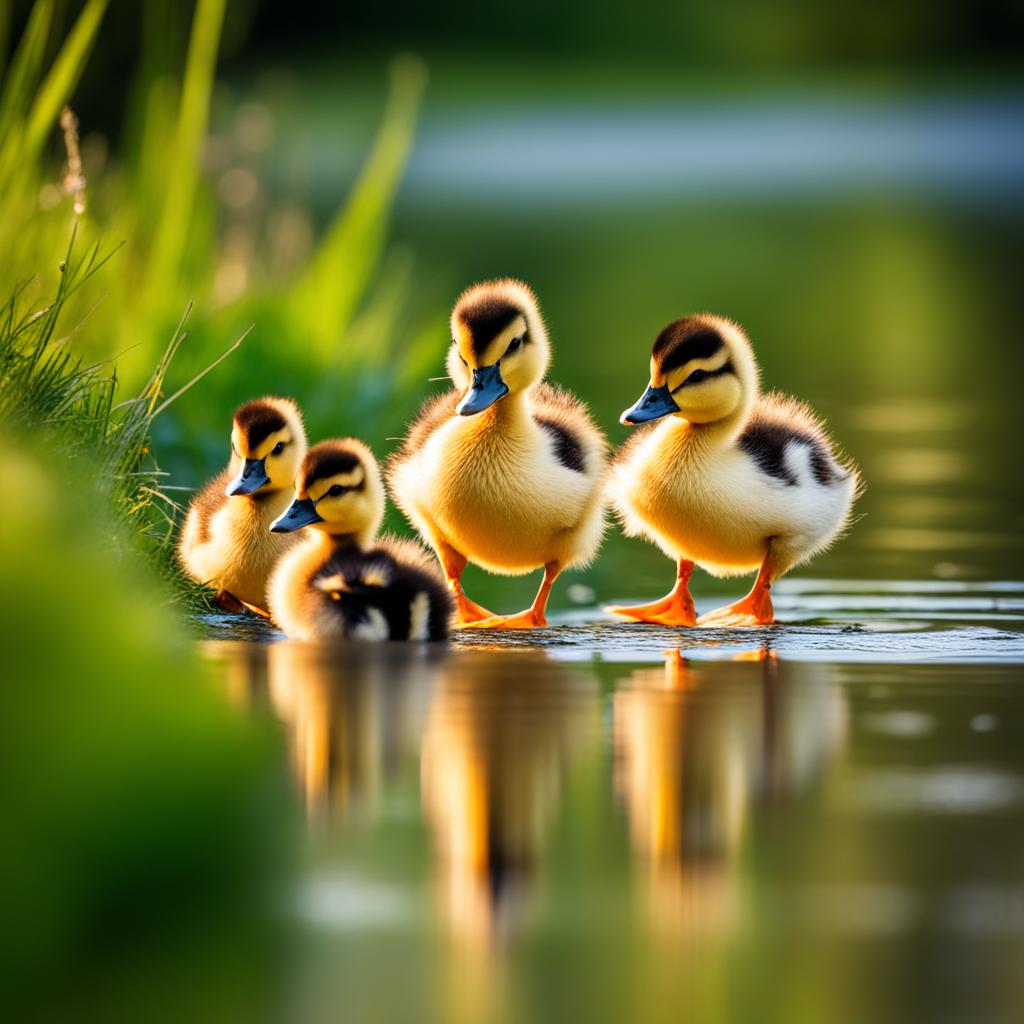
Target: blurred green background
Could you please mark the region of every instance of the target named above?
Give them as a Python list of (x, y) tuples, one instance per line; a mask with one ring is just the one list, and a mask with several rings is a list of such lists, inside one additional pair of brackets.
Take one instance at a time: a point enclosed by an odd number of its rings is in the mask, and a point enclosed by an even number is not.
[[(769, 386), (797, 394), (824, 415), (868, 482), (851, 535), (805, 571), (839, 580), (1021, 580), (1024, 569), (1020, 260), (1024, 223), (1024, 95), (1020, 6), (998, 3), (784, 3), (521, 5), (287, 5), (264, 0), (0, 0), (0, 303), (0, 421), (9, 444), (0, 466), (6, 523), (0, 544), (0, 643), (8, 657), (0, 728), (9, 828), (2, 883), (12, 939), (4, 956), (13, 1006), (106, 1020), (145, 1007), (174, 1019), (279, 1016), (309, 1000), (307, 1019), (344, 1000), (338, 979), (373, 982), (352, 995), (362, 1020), (430, 993), (443, 1019), (485, 1016), (509, 979), (489, 958), (486, 881), (471, 860), (436, 884), (448, 916), (472, 938), (449, 959), (420, 920), (401, 934), (420, 982), (375, 999), (394, 970), (395, 934), (362, 941), (380, 905), (344, 876), (322, 899), (340, 899), (341, 940), (289, 951), (279, 909), (299, 831), (281, 791), (283, 768), (261, 722), (230, 716), (216, 675), (208, 677), (151, 562), (166, 565), (176, 502), (226, 461), (232, 408), (258, 392), (292, 392), (306, 411), (311, 438), (357, 433), (383, 458), (443, 371), (448, 309), (462, 287), (488, 275), (519, 275), (538, 291), (556, 349), (552, 377), (585, 397), (614, 445), (627, 435), (617, 416), (644, 388), (650, 342), (667, 320), (700, 308), (725, 313), (748, 327)], [(344, 751), (369, 750), (346, 782), (358, 807), (364, 762), (372, 767), (367, 807), (387, 807), (379, 831), (346, 826), (340, 863), (424, 887), (426, 833), (472, 832), (474, 800), (444, 802), (444, 783), (477, 779), (476, 761), (499, 761), (486, 790), (495, 818), (518, 802), (529, 821), (508, 822), (509, 884), (534, 892), (541, 841), (565, 791), (543, 928), (517, 951), (518, 999), (559, 1008), (558, 950), (567, 929), (610, 970), (591, 1005), (641, 1009), (655, 1020), (686, 1001), (724, 1018), (730, 964), (754, 964), (757, 984), (737, 1012), (753, 1020), (780, 964), (764, 957), (781, 899), (765, 885), (766, 914), (727, 944), (716, 934), (699, 972), (707, 987), (688, 997), (672, 944), (655, 941), (652, 968), (614, 987), (646, 954), (622, 961), (619, 915), (657, 913), (662, 890), (630, 895), (628, 836), (611, 808), (610, 753), (593, 739), (598, 703), (624, 681), (609, 667), (596, 679), (546, 667), (571, 698), (551, 709), (533, 690), (501, 696), (511, 670), (497, 663), (495, 699), (442, 676), (431, 734), (456, 737), (422, 753), (413, 739), (386, 772), (374, 736), (408, 720), (353, 679), (322, 685), (307, 665), (285, 677), (338, 708)], [(903, 837), (857, 847), (876, 819), (852, 798), (864, 760), (831, 757), (824, 805), (806, 796), (767, 815), (766, 845), (740, 845), (727, 770), (668, 727), (666, 760), (710, 780), (692, 802), (725, 830), (701, 860), (712, 897), (726, 903), (784, 862), (816, 901), (839, 878), (847, 901), (810, 917), (840, 932), (864, 886), (921, 882), (921, 901), (973, 856), (981, 879), (1013, 875), (1019, 856), (1003, 832), (1018, 819), (995, 809), (985, 856), (966, 839), (922, 881)], [(650, 596), (666, 590), (673, 570), (654, 548), (610, 532), (597, 564), (559, 585), (552, 604)], [(872, 1020), (872, 988), (839, 967), (860, 939), (823, 948), (813, 927), (794, 940)], [(838, 989), (784, 971), (792, 1019), (822, 1019)], [(286, 651), (233, 654), (230, 689), (259, 695)], [(501, 611), (525, 605), (536, 583), (474, 574), (470, 592)], [(956, 958), (925, 922), (893, 939), (897, 963), (934, 966), (921, 948)], [(804, 865), (796, 846), (818, 843), (817, 813), (835, 821), (828, 842), (849, 859)], [(933, 761), (990, 757), (978, 737), (930, 748)], [(761, 677), (740, 665), (721, 678), (759, 708)], [(1013, 1004), (1020, 987), (1001, 960), (977, 958), (971, 970), (995, 969)], [(239, 348), (165, 409), (162, 404), (253, 327)], [(503, 744), (538, 766), (524, 781), (504, 767)], [(425, 823), (402, 817), (422, 776)], [(869, 738), (873, 766), (902, 755)], [(495, 987), (460, 988), (456, 976), (497, 977)], [(571, 782), (563, 749), (586, 750)], [(948, 705), (938, 714), (939, 732), (960, 728)], [(594, 890), (612, 901), (586, 925)], [(642, 787), (627, 802), (635, 816), (653, 795)], [(1020, 952), (1009, 927), (999, 957)], [(626, 698), (614, 714), (644, 721)], [(57, 122), (69, 101), (78, 132)], [(581, 843), (597, 858), (580, 876)], [(338, 857), (328, 840), (308, 856)], [(732, 919), (712, 906), (713, 929)], [(1000, 769), (1019, 769), (1005, 746)]]
[[(357, 432), (383, 457), (443, 370), (447, 312), (459, 289), (487, 275), (512, 274), (534, 284), (556, 343), (553, 377), (587, 398), (614, 445), (627, 436), (616, 417), (643, 387), (649, 342), (668, 319), (699, 308), (728, 314), (747, 326), (763, 365), (765, 386), (793, 392), (816, 407), (863, 470), (868, 487), (851, 537), (806, 571), (825, 576), (984, 578), (1020, 576), (1023, 566), (1021, 484), (1007, 465), (1020, 426), (1017, 262), (1024, 195), (1019, 12), (1003, 4), (843, 5), (726, 3), (688, 11), (653, 3), (590, 6), (586, 18), (536, 5), (482, 15), (476, 8), (294, 11), (256, 1), (178, 3), (8, 4), (8, 51), (43, 8), (51, 10), (40, 59), (43, 68), (79, 15), (102, 14), (73, 92), (89, 199), (78, 240), (127, 243), (69, 316), (91, 311), (75, 342), (89, 358), (118, 356), (120, 379), (129, 386), (147, 378), (189, 299), (196, 300), (171, 383), (187, 380), (254, 324), (244, 346), (157, 420), (153, 439), (169, 484), (193, 487), (224, 462), (229, 414), (236, 403), (265, 390), (292, 392), (306, 409), (312, 437)], [(35, 172), (9, 191), (0, 233), (12, 281), (32, 273), (51, 280), (67, 233), (70, 200), (59, 190), (60, 132), (42, 137)], [(602, 600), (660, 591), (672, 570), (649, 544), (621, 541), (612, 530), (599, 562), (580, 580)], [(534, 580), (493, 581), (479, 574), (471, 583), (483, 600), (514, 608), (532, 594)]]

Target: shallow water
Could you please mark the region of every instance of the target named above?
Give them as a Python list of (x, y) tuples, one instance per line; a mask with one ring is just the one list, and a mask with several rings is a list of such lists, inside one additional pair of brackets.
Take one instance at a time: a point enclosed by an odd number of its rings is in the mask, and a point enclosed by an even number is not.
[(205, 646), (242, 714), (273, 719), (300, 816), (282, 822), (300, 851), (284, 907), (293, 942), (286, 999), (289, 1019), (336, 1019), (427, 1020), (763, 1020), (766, 1001), (774, 1019), (1010, 1021), (1024, 1010), (1024, 688), (1024, 585), (801, 581), (778, 588), (779, 626), (756, 630), (676, 630), (609, 623), (598, 611), (567, 612), (553, 629), (529, 633), (459, 633), (448, 649), (364, 645), (340, 650), (287, 643), (266, 625), (226, 616), (208, 619)]
[[(358, 648), (331, 652), (284, 643), (266, 624), (216, 616), (205, 622), (206, 648), (242, 713), (274, 721), (300, 815), (280, 823), (300, 853), (284, 906), (291, 930), (287, 1019), (608, 1021), (1011, 1022), (1024, 1013), (1024, 554), (1024, 493), (1017, 467), (1022, 418), (1019, 259), (1024, 213), (1018, 173), (1022, 150), (1005, 132), (1021, 100), (980, 94), (965, 107), (922, 96), (738, 95), (715, 102), (681, 88), (575, 103), (559, 76), (459, 74), (439, 63), (395, 217), (386, 329), (407, 341), (394, 372), (424, 378), (398, 408), (369, 403), (357, 412), (359, 432), (381, 456), (392, 448), (424, 395), (442, 386), (446, 309), (465, 285), (488, 276), (518, 275), (536, 287), (553, 340), (552, 378), (584, 397), (614, 446), (628, 436), (617, 417), (645, 388), (651, 340), (669, 319), (704, 308), (732, 316), (749, 328), (766, 385), (808, 400), (861, 469), (867, 486), (848, 537), (772, 591), (780, 625), (756, 631), (675, 630), (610, 622), (594, 605), (655, 597), (672, 585), (674, 568), (655, 547), (610, 529), (596, 563), (557, 582), (552, 629), (530, 633), (461, 633), (448, 649)], [(362, 148), (340, 131), (330, 72), (296, 71), (295, 115), (281, 120), (282, 183), (299, 163), (324, 219), (335, 207), (340, 168), (354, 175)], [(470, 567), (467, 593), (498, 612), (527, 606), (538, 578), (490, 577)], [(721, 604), (741, 586), (696, 572), (692, 585), (699, 612)]]

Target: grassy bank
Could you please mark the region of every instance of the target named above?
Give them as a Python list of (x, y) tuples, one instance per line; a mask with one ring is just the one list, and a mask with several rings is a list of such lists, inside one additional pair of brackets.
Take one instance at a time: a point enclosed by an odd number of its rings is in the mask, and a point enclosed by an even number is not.
[[(0, 320), (0, 421), (23, 437), (40, 437), (55, 458), (83, 461), (123, 535), (134, 537), (161, 567), (169, 567), (177, 503), (225, 458), (230, 417), (235, 405), (261, 392), (291, 392), (302, 402), (311, 437), (393, 427), (386, 413), (419, 388), (436, 358), (433, 343), (406, 313), (412, 266), (409, 254), (389, 252), (390, 210), (411, 146), (426, 75), (420, 61), (407, 57), (394, 60), (378, 132), (356, 182), (317, 236), (310, 218), (292, 198), (266, 194), (260, 173), (275, 131), (252, 110), (217, 97), (215, 78), (226, 0), (199, 0), (192, 11), (173, 4), (146, 4), (141, 11), (138, 59), (115, 146), (76, 119), (68, 105), (109, 15), (107, 0), (92, 0), (72, 9), (49, 0), (36, 0), (0, 78), (0, 248), (5, 254), (0, 296), (9, 297)], [(232, 343), (252, 330), (244, 347), (214, 373), (204, 374)], [(153, 451), (169, 454), (170, 471), (160, 466)], [(198, 389), (180, 394), (183, 385), (202, 377)], [(211, 126), (217, 101), (223, 106), (216, 131)]]

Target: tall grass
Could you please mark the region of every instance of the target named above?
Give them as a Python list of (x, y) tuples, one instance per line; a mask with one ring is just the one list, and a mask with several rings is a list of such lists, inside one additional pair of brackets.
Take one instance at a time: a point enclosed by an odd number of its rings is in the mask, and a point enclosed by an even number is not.
[[(75, 295), (116, 255), (116, 250), (102, 252), (96, 243), (78, 257), (73, 234), (64, 260), (60, 262), (58, 287), (50, 302), (38, 309), (24, 303), (26, 286), (18, 287), (0, 311), (0, 420), (9, 443), (22, 439), (64, 464), (71, 463), (77, 479), (91, 479), (96, 501), (105, 509), (115, 527), (111, 540), (114, 547), (122, 541), (145, 552), (164, 574), (170, 576), (177, 503), (166, 491), (166, 482), (152, 449), (153, 422), (203, 375), (196, 376), (168, 397), (164, 395), (168, 370), (185, 337), (185, 313), (143, 387), (130, 398), (119, 401), (117, 371), (110, 363), (87, 363), (72, 349), (77, 331), (87, 328), (87, 320), (66, 331), (68, 306)], [(179, 590), (198, 597), (199, 591), (182, 582)], [(237, 348), (241, 337), (224, 355)]]
[[(59, 158), (60, 118), (102, 32), (108, 0), (86, 0), (73, 22), (64, 25), (65, 4), (37, 0), (0, 80), (0, 296), (10, 295), (0, 330), (0, 358), (6, 371), (0, 389), (0, 418), (52, 434), (54, 448), (72, 456), (88, 451), (99, 461), (101, 486), (120, 516), (159, 551), (167, 551), (174, 506), (150, 452), (155, 440), (178, 485), (194, 486), (224, 458), (231, 411), (243, 399), (268, 391), (291, 392), (301, 401), (312, 436), (354, 431), (379, 444), (395, 427), (394, 409), (406, 410), (418, 396), (439, 344), (423, 323), (412, 323), (406, 311), (412, 278), (411, 256), (388, 249), (389, 216), (413, 140), (426, 78), (421, 62), (411, 56), (394, 61), (380, 127), (360, 176), (312, 245), (286, 268), (271, 265), (260, 255), (273, 249), (271, 203), (239, 219), (218, 200), (219, 169), (204, 157), (226, 0), (199, 0), (194, 6), (155, 2), (144, 7), (138, 69), (120, 147), (102, 166), (90, 166), (88, 136), (79, 151), (74, 115), (63, 116), (65, 150)], [(202, 383), (201, 401), (187, 395), (154, 421), (170, 354), (184, 378), (202, 373), (231, 337), (256, 325), (244, 352)], [(245, 283), (226, 297), (218, 287), (227, 266)], [(180, 351), (180, 312), (190, 304), (189, 345)], [(87, 285), (117, 248), (116, 267), (102, 274), (102, 289)], [(187, 50), (175, 55), (168, 39), (187, 34)], [(137, 397), (119, 404), (114, 394), (118, 381)], [(249, 241), (241, 258), (231, 244), (241, 230)], [(169, 32), (183, 18), (192, 18), (189, 33)], [(62, 336), (59, 324), (80, 325)], [(57, 253), (70, 253), (59, 270)]]

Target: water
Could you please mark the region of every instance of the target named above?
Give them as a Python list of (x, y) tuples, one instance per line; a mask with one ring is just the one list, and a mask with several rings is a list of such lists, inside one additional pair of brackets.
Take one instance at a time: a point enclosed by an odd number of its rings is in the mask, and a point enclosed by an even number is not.
[[(299, 852), (281, 911), (293, 938), (283, 1001), (289, 1019), (492, 1021), (1018, 1021), (1024, 1010), (1024, 488), (1018, 468), (1022, 417), (1019, 262), (1022, 227), (1018, 93), (953, 103), (938, 97), (767, 97), (632, 93), (620, 103), (562, 94), (554, 83), (479, 81), (483, 96), (440, 66), (395, 218), (390, 283), (405, 296), (393, 329), (407, 330), (425, 376), (443, 374), (444, 311), (464, 286), (485, 276), (519, 275), (537, 288), (555, 346), (551, 377), (585, 397), (614, 445), (626, 438), (617, 415), (644, 390), (651, 340), (669, 319), (704, 308), (730, 315), (748, 327), (768, 386), (810, 401), (863, 472), (867, 487), (847, 538), (772, 592), (780, 624), (767, 630), (675, 630), (608, 622), (595, 605), (655, 597), (670, 588), (674, 568), (653, 547), (610, 530), (597, 563), (557, 583), (552, 631), (459, 635), (449, 650), (363, 649), (330, 652), (284, 643), (264, 624), (208, 619), (206, 648), (243, 715), (274, 720), (300, 818), (280, 824)], [(348, 143), (313, 76), (309, 111), (282, 126), (282, 149), (307, 168), (310, 194), (332, 207)], [(497, 578), (469, 569), (466, 590), (486, 606), (509, 612), (528, 604), (538, 580)], [(413, 413), (418, 397), (362, 430), (382, 455)], [(712, 609), (741, 588), (695, 573), (697, 611)]]
[[(260, 623), (249, 640), (213, 639), (204, 644), (242, 714), (274, 719), (302, 821), (287, 821), (300, 854), (282, 909), (294, 942), (287, 973), (288, 1019), (333, 1020), (340, 1005), (352, 1020), (679, 1020), (762, 1020), (769, 1004), (773, 1019), (1010, 1021), (1024, 1009), (1019, 963), (1024, 943), (1024, 585), (845, 582), (804, 580), (779, 588), (779, 626), (758, 630), (676, 630), (610, 623), (592, 609), (564, 614), (555, 628), (538, 633), (460, 634), (448, 650), (365, 646), (341, 650), (290, 644)], [(213, 636), (235, 629), (229, 616), (206, 623)]]

